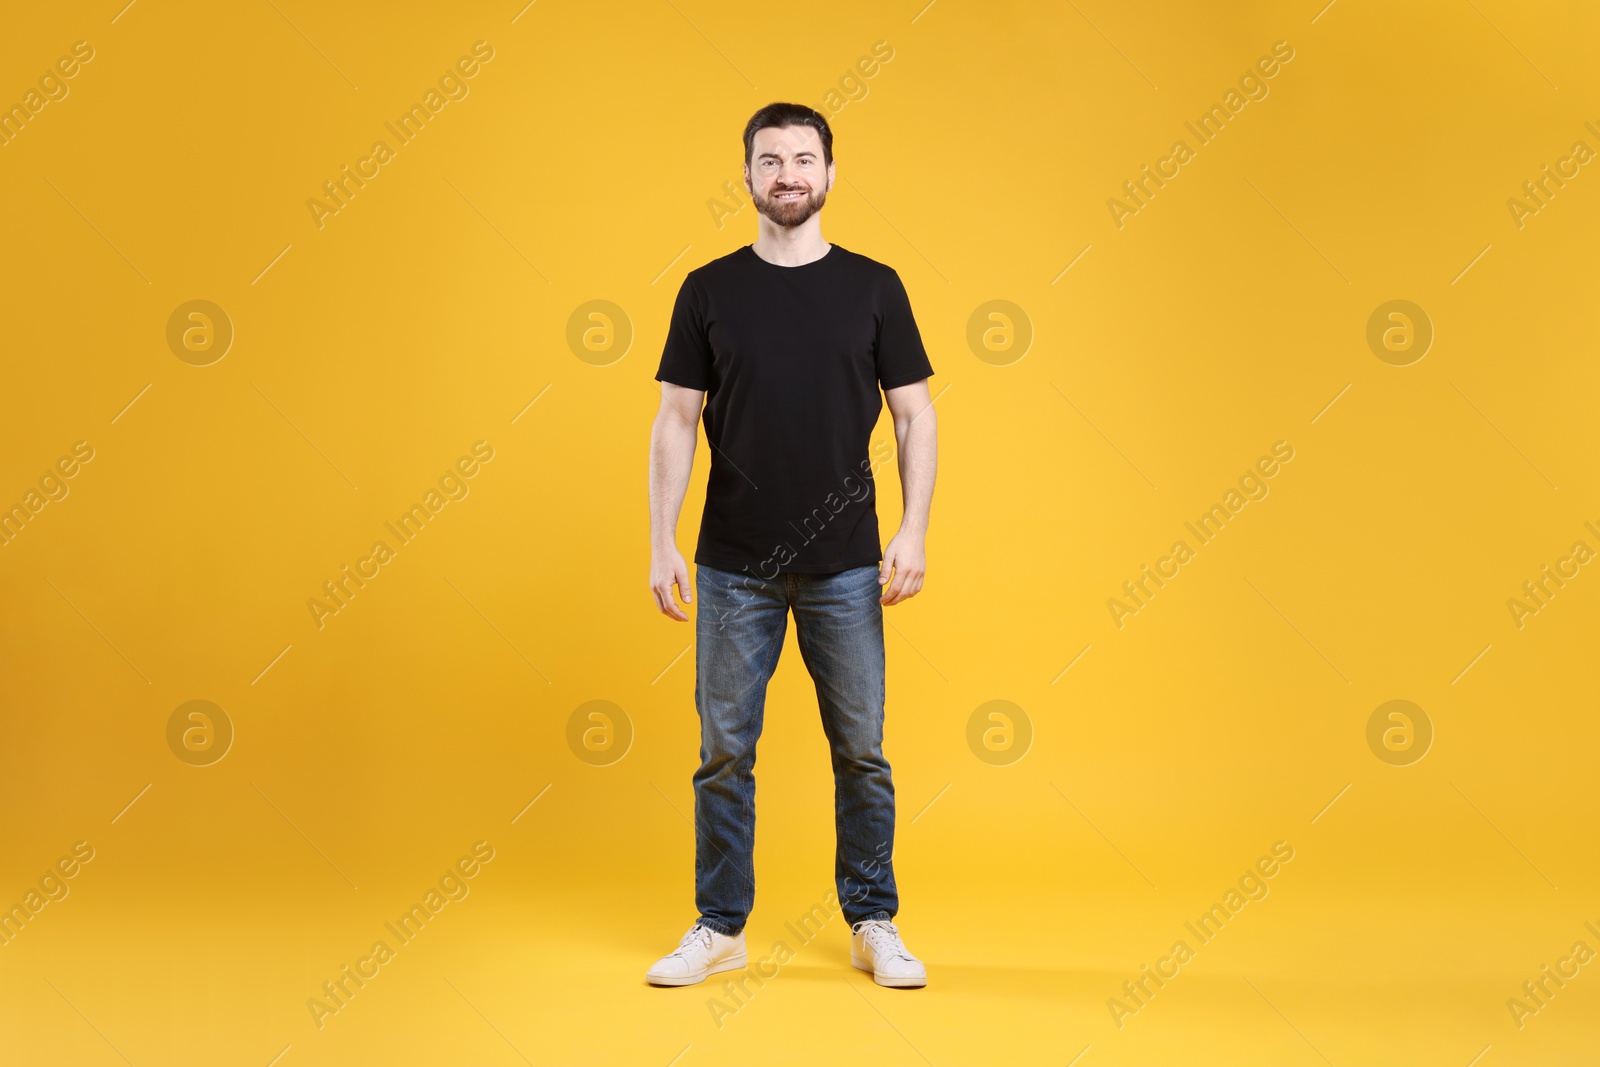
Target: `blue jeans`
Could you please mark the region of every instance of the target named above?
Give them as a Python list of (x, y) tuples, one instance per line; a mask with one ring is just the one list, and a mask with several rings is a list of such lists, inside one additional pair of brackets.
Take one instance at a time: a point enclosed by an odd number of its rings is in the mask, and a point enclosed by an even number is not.
[(836, 888), (841, 912), (850, 924), (869, 919), (893, 919), (899, 905), (891, 863), (895, 815), (891, 768), (882, 753), (885, 688), (885, 656), (877, 564), (825, 575), (782, 574), (770, 579), (697, 565), (696, 703), (701, 723), (701, 765), (694, 776), (696, 840), (696, 901), (701, 923), (729, 937), (742, 931), (754, 901), (753, 853), (756, 744), (762, 731), (766, 689), (783, 647), (789, 612), (793, 610), (799, 647), (816, 689), (823, 728), (830, 747), (835, 786)]

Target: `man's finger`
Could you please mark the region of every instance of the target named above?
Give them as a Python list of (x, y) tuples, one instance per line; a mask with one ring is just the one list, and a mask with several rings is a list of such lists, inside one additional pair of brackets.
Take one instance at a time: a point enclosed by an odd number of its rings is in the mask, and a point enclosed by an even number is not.
[(662, 595), (665, 606), (663, 610), (670, 617), (679, 621), (686, 621), (687, 617), (674, 598), (672, 585), (668, 584), (662, 591)]
[(905, 573), (903, 568), (897, 568), (893, 579), (884, 591), (883, 603), (888, 604), (895, 603), (899, 592), (905, 580)]
[(660, 612), (669, 617), (682, 620), (688, 617), (680, 612), (673, 600), (671, 584), (652, 586), (652, 592)]
[(895, 586), (900, 587), (899, 593), (893, 599), (888, 601), (888, 606), (903, 602), (914, 596), (920, 591), (922, 584), (922, 573), (913, 575), (908, 572), (903, 572), (897, 575)]
[[(692, 590), (689, 585), (687, 569), (679, 567), (674, 570), (673, 581), (679, 599), (684, 603), (692, 603)], [(680, 621), (686, 621), (689, 617), (677, 601), (672, 598), (673, 586), (668, 586), (668, 600), (672, 610), (673, 617)]]

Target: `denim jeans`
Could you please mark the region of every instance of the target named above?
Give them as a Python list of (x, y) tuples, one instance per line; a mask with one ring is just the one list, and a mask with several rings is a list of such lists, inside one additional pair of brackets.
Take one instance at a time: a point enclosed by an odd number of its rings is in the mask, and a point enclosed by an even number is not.
[(790, 611), (794, 614), (798, 644), (815, 686), (834, 773), (836, 838), (835, 881), (840, 910), (848, 922), (894, 918), (899, 900), (891, 863), (895, 815), (891, 768), (882, 753), (886, 663), (877, 564), (825, 575), (782, 574), (770, 579), (697, 565), (696, 703), (701, 723), (701, 764), (694, 776), (696, 840), (696, 901), (701, 923), (729, 937), (742, 931), (754, 901), (753, 855), (756, 745), (762, 730), (766, 690), (782, 650)]

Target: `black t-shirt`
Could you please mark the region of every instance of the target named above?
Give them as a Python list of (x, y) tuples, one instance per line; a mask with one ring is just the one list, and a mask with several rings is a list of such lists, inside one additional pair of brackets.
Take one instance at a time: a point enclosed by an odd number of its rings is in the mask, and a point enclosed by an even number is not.
[(748, 245), (690, 272), (679, 290), (656, 379), (707, 393), (703, 422), (713, 457), (695, 559), (696, 564), (769, 578), (781, 573), (829, 574), (881, 561), (873, 472), (893, 451), (869, 459), (868, 444), (883, 405), (880, 391), (916, 382), (933, 375), (902, 281), (892, 268), (834, 244), (822, 258), (793, 268), (767, 263)]

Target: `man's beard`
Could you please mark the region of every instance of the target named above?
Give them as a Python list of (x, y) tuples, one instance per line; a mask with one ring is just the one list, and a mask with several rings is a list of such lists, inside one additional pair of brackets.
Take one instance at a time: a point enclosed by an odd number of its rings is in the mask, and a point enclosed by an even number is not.
[[(753, 193), (752, 199), (759, 213), (770, 219), (777, 225), (791, 228), (801, 225), (824, 206), (826, 195), (825, 190), (817, 189), (808, 195), (792, 200), (777, 200), (775, 196), (765, 197)], [(779, 191), (795, 191), (793, 188)]]

